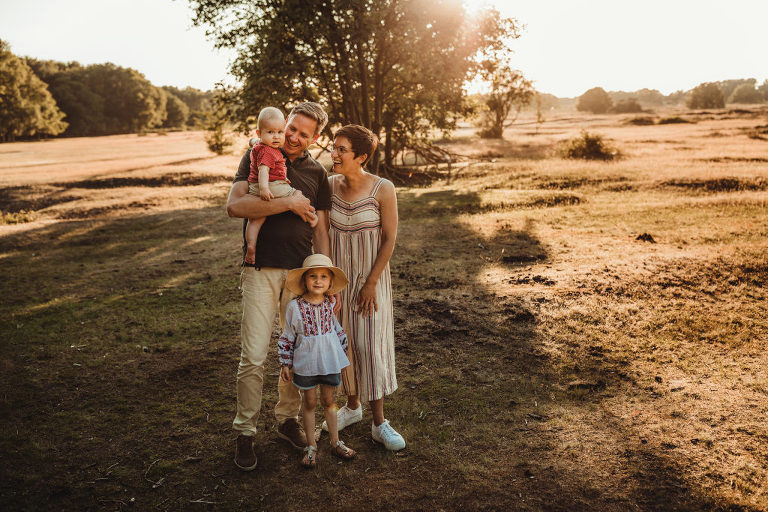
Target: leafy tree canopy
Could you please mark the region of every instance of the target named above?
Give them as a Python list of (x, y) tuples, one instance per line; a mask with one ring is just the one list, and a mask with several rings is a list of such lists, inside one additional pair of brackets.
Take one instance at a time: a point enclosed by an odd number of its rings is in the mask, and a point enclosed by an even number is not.
[(711, 82), (707, 82), (699, 85), (690, 91), (687, 101), (687, 106), (694, 109), (709, 108), (723, 108), (725, 105), (724, 95), (722, 90), (717, 83)]
[[(233, 74), (243, 83), (242, 90), (231, 91), (232, 112), (244, 130), (262, 107), (272, 105), (285, 109), (302, 100), (318, 101), (328, 109), (331, 124), (357, 123), (368, 127), (378, 135), (384, 135), (385, 162), (390, 166), (396, 152), (412, 143), (431, 136), (435, 129), (447, 131), (454, 127), (458, 116), (466, 113), (464, 82), (478, 71), (478, 55), (486, 52), (501, 51), (510, 40), (518, 36), (516, 22), (491, 10), (474, 19), (465, 12), (461, 0), (286, 0), (278, 2), (267, 0), (189, 0), (195, 12), (195, 24), (208, 26), (218, 45), (237, 49), (239, 56), (232, 67)], [(373, 165), (379, 162), (376, 154)]]
[(64, 115), (59, 109), (47, 86), (24, 61), (13, 54), (8, 44), (0, 39), (0, 140), (13, 140), (17, 137), (22, 137), (59, 134), (67, 127), (67, 123), (63, 121)]
[(755, 88), (754, 83), (745, 83), (738, 86), (733, 92), (728, 99), (728, 103), (762, 103), (764, 100), (763, 94)]
[(608, 112), (614, 104), (607, 92), (602, 87), (596, 87), (587, 91), (579, 97), (577, 105), (577, 110), (591, 112), (596, 114)]
[(535, 92), (531, 81), (525, 79), (520, 71), (512, 69), (510, 65), (502, 60), (487, 59), (483, 61), (482, 75), (491, 83), (491, 89), (485, 100), (486, 110), (481, 121), (483, 128), (480, 133), (481, 137), (494, 138), (502, 138), (504, 128), (512, 124), (515, 120), (508, 121), (509, 116), (514, 112), (519, 113), (522, 107), (530, 103), (534, 96)]

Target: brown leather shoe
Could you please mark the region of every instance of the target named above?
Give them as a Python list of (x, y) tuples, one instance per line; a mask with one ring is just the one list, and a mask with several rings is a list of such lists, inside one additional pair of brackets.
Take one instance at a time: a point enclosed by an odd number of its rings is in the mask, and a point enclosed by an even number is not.
[(238, 468), (244, 471), (250, 471), (256, 468), (257, 464), (257, 459), (253, 447), (253, 438), (254, 437), (240, 434), (237, 438), (236, 445), (236, 452), (234, 462)]
[(277, 433), (279, 437), (286, 440), (295, 448), (303, 451), (307, 443), (305, 433), (303, 429), (295, 419), (290, 418), (277, 427)]

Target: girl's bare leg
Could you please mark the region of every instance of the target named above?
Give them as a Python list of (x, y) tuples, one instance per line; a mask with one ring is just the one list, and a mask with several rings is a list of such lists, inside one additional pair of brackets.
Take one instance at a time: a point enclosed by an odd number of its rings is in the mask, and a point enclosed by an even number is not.
[[(321, 403), (324, 409), (324, 415), (330, 437), (330, 443), (332, 448), (336, 446), (336, 444), (339, 440), (337, 417), (338, 408), (335, 402), (335, 387), (321, 384), (320, 387), (320, 397)], [(314, 431), (307, 430), (305, 425), (305, 432), (312, 432)]]
[(315, 428), (315, 412), (317, 400), (316, 388), (313, 389), (305, 390), (303, 394), (302, 407), (302, 413), (304, 429), (307, 434), (307, 444), (317, 447), (314, 434)]

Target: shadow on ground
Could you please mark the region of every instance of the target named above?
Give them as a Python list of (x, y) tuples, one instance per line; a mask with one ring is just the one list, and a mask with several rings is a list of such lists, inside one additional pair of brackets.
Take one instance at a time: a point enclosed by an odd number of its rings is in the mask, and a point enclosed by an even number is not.
[[(593, 466), (575, 468), (558, 445), (567, 431), (550, 426), (558, 410), (543, 403), (553, 396), (559, 410), (587, 412), (599, 407), (603, 396), (636, 392), (614, 370), (609, 356), (591, 362), (572, 360), (603, 386), (575, 395), (557, 385), (562, 380), (538, 330), (540, 296), (499, 296), (485, 282), (488, 263), (504, 263), (512, 274), (549, 259), (546, 244), (536, 237), (530, 224), (518, 231), (504, 225), (488, 238), (449, 215), (410, 217), (406, 211), (392, 265), (400, 390), (387, 401), (387, 416), (407, 438), (408, 448), (400, 454), (386, 453), (371, 441), (366, 420), (345, 430), (342, 437), (360, 453), (355, 463), (341, 466), (322, 448), (319, 470), (299, 478), (298, 455), (275, 436), (271, 411), (276, 399), (277, 365), (273, 351), (267, 363), (262, 435), (257, 442), (260, 469), (247, 475), (236, 470), (231, 461), (233, 442), (230, 426), (235, 404), (234, 378), (239, 352), (239, 304), (236, 259), (239, 253), (240, 222), (226, 218), (221, 207), (118, 218), (61, 222), (1, 238), (2, 327), (0, 438), (0, 504), (6, 510), (66, 509), (89, 510), (186, 510), (194, 507), (224, 510), (292, 510), (322, 502), (337, 510), (395, 509), (400, 510), (712, 510), (718, 507), (681, 483), (674, 462), (650, 448), (640, 450), (605, 427), (606, 450), (626, 453), (626, 477), (604, 476), (597, 451)], [(473, 204), (478, 197), (442, 195), (437, 202)]]

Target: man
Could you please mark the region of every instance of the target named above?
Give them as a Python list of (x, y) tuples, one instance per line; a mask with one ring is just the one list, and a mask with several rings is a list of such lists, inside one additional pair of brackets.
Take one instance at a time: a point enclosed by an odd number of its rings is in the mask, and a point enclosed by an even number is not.
[[(253, 447), (253, 436), (257, 433), (256, 424), (262, 401), (263, 367), (271, 339), (275, 315), (279, 312), (282, 325), (286, 306), (294, 295), (285, 288), (285, 278), (290, 269), (301, 267), (304, 258), (314, 252), (330, 255), (327, 215), (331, 205), (326, 170), (307, 153), (308, 146), (315, 142), (328, 121), (328, 116), (319, 104), (308, 102), (297, 105), (286, 120), (285, 139), (282, 151), (286, 159), (287, 176), (292, 186), (302, 193), (265, 201), (248, 194), (248, 177), (250, 170), (249, 151), (242, 158), (227, 201), (227, 212), (230, 217), (250, 218), (266, 217), (257, 240), (254, 265), (245, 265), (241, 276), (243, 309), (241, 329), (241, 356), (237, 376), (237, 412), (232, 426), (237, 433), (235, 465), (246, 472), (256, 468), (257, 462)], [(292, 383), (278, 379), (278, 402), (275, 406), (278, 436), (290, 442), (295, 448), (302, 449), (306, 446), (306, 436), (297, 420), (301, 401), (300, 393)], [(319, 221), (314, 229), (300, 217), (307, 213), (316, 213)]]

